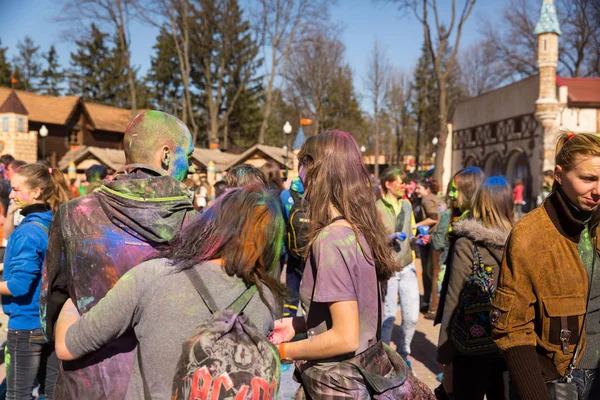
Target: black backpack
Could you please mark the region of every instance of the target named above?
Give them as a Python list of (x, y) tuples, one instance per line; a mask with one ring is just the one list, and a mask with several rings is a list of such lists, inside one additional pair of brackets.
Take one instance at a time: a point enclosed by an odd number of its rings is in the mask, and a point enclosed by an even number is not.
[(287, 238), (286, 245), (289, 256), (299, 259), (303, 259), (303, 253), (309, 242), (309, 230), (310, 220), (307, 218), (308, 204), (303, 198), (301, 194), (295, 191), (290, 189), (290, 194), (294, 202), (291, 208), (288, 220), (287, 231)]
[(258, 290), (254, 284), (243, 293), (226, 309), (220, 310), (217, 306), (200, 276), (195, 270), (189, 269), (184, 271), (191, 281), (212, 315), (205, 323), (201, 324), (189, 338), (182, 344), (182, 353), (177, 366), (173, 383), (172, 400), (205, 399), (215, 400), (256, 398), (271, 399), (277, 396), (280, 380), (280, 362), (278, 350), (248, 319), (243, 311)]
[(495, 289), (493, 282), (493, 267), (485, 265), (478, 247), (474, 244), (473, 251), (473, 261), (471, 274), (464, 283), (463, 288), (460, 294), (456, 312), (452, 322), (451, 338), (459, 353), (471, 355), (483, 355), (499, 352), (492, 338), (492, 328), (490, 316), (492, 308), (491, 300)]

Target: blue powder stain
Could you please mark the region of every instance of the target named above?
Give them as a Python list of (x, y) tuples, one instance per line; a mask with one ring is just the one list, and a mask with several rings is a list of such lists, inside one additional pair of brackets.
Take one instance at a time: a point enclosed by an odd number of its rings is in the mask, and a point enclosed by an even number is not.
[(94, 301), (94, 298), (92, 297), (84, 297), (86, 298), (82, 298), (77, 301), (77, 305), (79, 310), (83, 310), (86, 309), (87, 305), (88, 305)]

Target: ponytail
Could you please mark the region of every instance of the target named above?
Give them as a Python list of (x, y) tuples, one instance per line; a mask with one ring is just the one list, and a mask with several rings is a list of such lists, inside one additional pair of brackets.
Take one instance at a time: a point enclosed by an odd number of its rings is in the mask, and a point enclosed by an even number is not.
[(59, 170), (55, 168), (49, 168), (48, 171), (50, 175), (52, 181), (50, 194), (47, 201), (51, 208), (55, 214), (58, 210), (59, 206), (69, 201), (70, 199), (67, 182), (64, 174)]
[(60, 205), (69, 201), (68, 188), (63, 172), (39, 163), (35, 163), (26, 165), (20, 168), (16, 173), (24, 177), (28, 186), (33, 189), (38, 188), (41, 190), (41, 200), (50, 206), (53, 212), (57, 212)]

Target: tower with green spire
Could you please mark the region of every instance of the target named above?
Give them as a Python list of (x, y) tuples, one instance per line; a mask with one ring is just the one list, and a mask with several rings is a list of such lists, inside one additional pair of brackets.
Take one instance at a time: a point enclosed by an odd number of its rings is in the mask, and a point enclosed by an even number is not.
[(556, 72), (558, 61), (559, 51), (558, 38), (561, 33), (556, 10), (553, 0), (544, 0), (542, 6), (539, 20), (535, 28), (534, 32), (538, 37), (538, 56), (539, 80), (539, 94), (536, 104), (536, 109), (535, 116), (542, 126), (544, 130), (544, 168), (550, 167), (551, 170), (554, 166), (546, 165), (549, 161), (554, 159), (554, 146), (555, 140), (552, 128), (558, 115), (558, 107), (556, 77)]

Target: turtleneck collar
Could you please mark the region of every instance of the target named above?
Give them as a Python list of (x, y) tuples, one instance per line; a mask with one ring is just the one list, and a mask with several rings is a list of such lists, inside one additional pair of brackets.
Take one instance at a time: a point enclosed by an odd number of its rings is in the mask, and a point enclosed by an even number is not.
[(589, 231), (592, 236), (596, 235), (596, 228), (600, 222), (600, 207), (592, 212), (585, 212), (578, 209), (568, 198), (559, 185), (558, 188), (550, 194), (543, 205), (551, 220), (560, 233), (575, 243), (579, 242), (581, 233), (585, 228), (585, 224), (589, 219)]
[(50, 210), (51, 209), (49, 205), (44, 203), (39, 203), (35, 204), (32, 204), (25, 207), (21, 210), (21, 214), (22, 216), (26, 216), (29, 214), (39, 212), (46, 212)]

